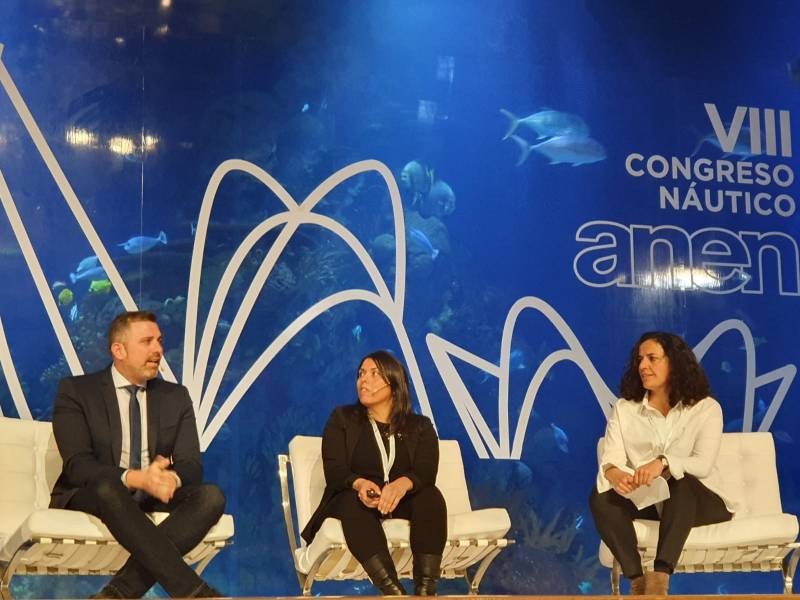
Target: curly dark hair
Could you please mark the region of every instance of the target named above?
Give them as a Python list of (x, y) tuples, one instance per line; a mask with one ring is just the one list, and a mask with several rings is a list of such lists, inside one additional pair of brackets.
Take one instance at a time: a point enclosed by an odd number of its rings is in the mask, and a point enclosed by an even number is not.
[(653, 331), (642, 334), (631, 351), (627, 366), (620, 384), (620, 397), (641, 403), (646, 392), (639, 374), (639, 348), (646, 340), (653, 340), (661, 346), (669, 362), (669, 403), (672, 408), (681, 401), (688, 406), (692, 406), (704, 398), (713, 395), (705, 371), (698, 362), (692, 350), (680, 336), (668, 332)]

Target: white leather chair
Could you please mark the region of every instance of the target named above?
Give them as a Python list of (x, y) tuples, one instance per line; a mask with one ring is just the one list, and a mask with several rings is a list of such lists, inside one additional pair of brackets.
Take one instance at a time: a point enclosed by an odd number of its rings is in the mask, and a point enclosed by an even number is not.
[[(296, 436), (289, 443), (289, 455), (278, 455), (282, 501), (290, 550), (303, 595), (309, 596), (314, 581), (329, 580), (367, 579), (366, 574), (347, 548), (340, 521), (332, 518), (326, 519), (310, 545), (306, 544), (299, 535), (321, 500), (325, 486), (322, 462), (320, 437)], [(440, 457), (437, 485), (446, 500), (448, 516), (448, 537), (442, 560), (442, 578), (463, 578), (468, 582), (470, 594), (477, 594), (480, 583), (489, 565), (501, 550), (514, 542), (504, 537), (510, 528), (510, 518), (505, 508), (471, 509), (462, 460), (458, 441), (439, 441)], [(401, 519), (385, 519), (383, 523), (391, 554), (401, 578), (412, 577), (412, 558), (409, 543), (409, 521)], [(295, 528), (292, 512), (292, 494), (297, 516), (297, 527)], [(469, 575), (466, 569), (477, 564), (475, 574)], [(292, 493), (290, 493), (289, 474), (291, 465)]]
[[(10, 583), (13, 575), (107, 575), (115, 573), (128, 558), (128, 553), (117, 542), (99, 519), (84, 512), (48, 508), (51, 490), (63, 467), (50, 423), (0, 417), (0, 574), (0, 598), (10, 600)], [(200, 573), (229, 541), (235, 532), (231, 515), (223, 515), (201, 543), (183, 558)], [(167, 517), (167, 513), (152, 513), (151, 517), (157, 524)]]
[[(796, 516), (784, 513), (782, 509), (775, 459), (775, 449), (772, 436), (769, 432), (723, 433), (717, 464), (722, 475), (725, 491), (736, 500), (738, 509), (731, 521), (717, 524), (692, 528), (675, 571), (685, 573), (700, 572), (781, 571), (784, 579), (784, 593), (792, 593), (792, 582), (798, 560), (798, 521)], [(636, 520), (634, 525), (645, 570), (652, 569), (658, 537), (658, 521)], [(619, 594), (620, 566), (605, 544), (601, 541), (599, 553), (600, 562), (611, 570), (612, 593)], [(602, 452), (602, 437), (598, 445), (598, 458)]]

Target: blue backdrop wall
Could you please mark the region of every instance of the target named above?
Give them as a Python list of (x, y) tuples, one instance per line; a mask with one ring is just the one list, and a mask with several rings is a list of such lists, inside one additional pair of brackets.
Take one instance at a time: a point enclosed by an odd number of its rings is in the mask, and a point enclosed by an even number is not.
[[(105, 327), (115, 312), (136, 307), (158, 311), (168, 347), (162, 376), (187, 384), (195, 401), (208, 478), (224, 487), (237, 527), (236, 542), (206, 571), (212, 583), (232, 595), (284, 595), (298, 593), (283, 529), (275, 460), (294, 434), (319, 434), (332, 407), (355, 400), (354, 377), (360, 357), (376, 348), (391, 348), (410, 366), (418, 410), (434, 418), (440, 437), (461, 440), (474, 506), (508, 506), (518, 545), (499, 557), (482, 588), (489, 593), (604, 593), (609, 583), (596, 558), (598, 538), (585, 505), (596, 469), (595, 450), (630, 347), (642, 331), (661, 328), (679, 333), (695, 348), (723, 407), (727, 431), (770, 430), (775, 437), (785, 511), (800, 513), (800, 468), (795, 460), (799, 395), (796, 374), (800, 280), (796, 173), (800, 85), (799, 8), (791, 2), (392, 2), (109, 0), (7, 0), (0, 7), (0, 354), (0, 407), (5, 416), (48, 420), (58, 378), (106, 366)], [(779, 592), (778, 576), (675, 577), (674, 592)], [(14, 586), (20, 596), (74, 597), (95, 590), (97, 581), (23, 577)], [(351, 594), (352, 584), (324, 584), (315, 591)]]

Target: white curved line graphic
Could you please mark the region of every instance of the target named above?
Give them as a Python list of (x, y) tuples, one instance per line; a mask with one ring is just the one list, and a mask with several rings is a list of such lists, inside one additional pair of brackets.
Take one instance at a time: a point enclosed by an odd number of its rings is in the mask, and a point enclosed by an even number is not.
[[(426, 336), (427, 345), (452, 400), (478, 455), (482, 458), (488, 458), (490, 452), (493, 458), (518, 459), (521, 455), (527, 426), (538, 390), (548, 371), (557, 363), (565, 360), (573, 362), (583, 371), (603, 412), (607, 417), (615, 397), (595, 368), (573, 331), (553, 307), (539, 298), (528, 296), (516, 301), (507, 315), (502, 334), (499, 366), (464, 350), (432, 333)], [(567, 344), (568, 348), (556, 351), (546, 357), (535, 373), (526, 391), (511, 448), (509, 433), (509, 392), (511, 343), (516, 322), (520, 314), (527, 309), (532, 309), (544, 315), (556, 329)], [(498, 424), (499, 440), (495, 439), (472, 396), (452, 363), (451, 355), (456, 357), (498, 378)]]
[[(423, 413), (434, 419), (415, 355), (403, 323), (406, 267), (406, 245), (404, 217), (398, 186), (389, 168), (375, 159), (354, 163), (332, 174), (298, 204), (276, 179), (255, 164), (238, 158), (222, 162), (211, 176), (202, 199), (195, 236), (188, 284), (184, 347), (183, 380), (190, 392), (198, 418), (198, 434), (205, 451), (229, 416), (269, 363), (305, 326), (331, 308), (346, 302), (366, 302), (378, 308), (389, 320), (395, 332)], [(427, 346), (475, 450), (481, 458), (518, 459), (522, 453), (526, 434), (538, 391), (550, 370), (559, 362), (571, 361), (582, 370), (603, 413), (607, 416), (615, 397), (598, 373), (570, 326), (550, 304), (530, 295), (517, 300), (508, 312), (502, 333), (499, 365), (476, 355), (430, 332), (426, 338)], [(211, 417), (225, 372), (257, 299), (292, 236), (304, 225), (318, 226), (343, 240), (361, 263), (376, 290), (349, 289), (333, 293), (307, 308), (271, 341)], [(256, 225), (234, 251), (216, 288), (197, 345), (198, 311), (203, 257), (213, 205), (221, 182), (231, 172), (246, 172), (271, 190), (287, 209)], [(375, 171), (386, 183), (391, 203), (395, 238), (395, 283), (391, 292), (368, 251), (353, 233), (332, 218), (314, 213), (313, 209), (331, 191), (351, 177)], [(135, 310), (137, 306), (2, 61), (3, 47), (0, 43), (0, 81), (72, 213), (126, 309)], [(512, 440), (509, 419), (509, 387), (512, 338), (518, 317), (527, 308), (539, 312), (556, 328), (567, 346), (549, 354), (537, 368), (526, 389)], [(760, 432), (769, 430), (797, 373), (796, 365), (788, 364), (757, 376), (756, 371), (756, 349), (751, 331), (743, 321), (732, 319), (717, 324), (694, 349), (700, 360), (719, 337), (731, 330), (741, 334), (746, 352), (743, 432), (752, 430), (756, 388), (780, 381), (777, 389), (759, 425)], [(73, 375), (83, 372), (80, 362), (5, 179), (0, 170), (0, 199), (56, 336)], [(231, 324), (209, 378), (205, 385), (213, 339), (226, 298), (246, 256), (261, 239), (276, 228), (282, 228), (258, 267)], [(498, 379), (498, 440), (494, 435), (452, 362), (454, 356)], [(20, 418), (32, 418), (15, 368), (5, 331), (0, 319), (0, 365)], [(165, 380), (176, 381), (165, 360), (160, 367)]]
[[(213, 204), (219, 187), (225, 175), (236, 170), (248, 173), (269, 187), (284, 204), (290, 208), (297, 206), (289, 193), (270, 175), (255, 165), (246, 161), (231, 159), (223, 162), (215, 170), (210, 179), (202, 200), (195, 233), (195, 240), (193, 248), (188, 286), (184, 339), (183, 380), (193, 393), (192, 398), (199, 398), (199, 391), (193, 383), (196, 379), (195, 366), (195, 341), (203, 256), (207, 232), (210, 221)], [(221, 309), (221, 305), (219, 311), (211, 310), (206, 325), (214, 332)], [(240, 245), (240, 249), (249, 241), (249, 237)], [(233, 258), (238, 260), (238, 249)]]
[[(399, 190), (390, 170), (379, 161), (364, 161), (348, 166), (326, 179), (299, 205), (273, 177), (252, 163), (237, 158), (222, 163), (212, 175), (203, 198), (195, 236), (187, 296), (187, 309), (184, 343), (183, 379), (190, 390), (198, 415), (198, 430), (207, 447), (216, 432), (203, 432), (230, 357), (257, 297), (286, 245), (301, 224), (315, 224), (333, 232), (345, 241), (365, 267), (380, 295), (368, 299), (388, 316), (397, 334), (423, 412), (433, 418), (419, 369), (402, 322), (405, 291), (405, 228)], [(195, 349), (202, 261), (213, 202), (221, 182), (227, 172), (238, 171), (247, 172), (270, 188), (287, 208), (285, 215), (265, 220), (238, 248), (226, 269), (205, 323), (199, 351)], [(375, 171), (382, 176), (389, 190), (394, 220), (396, 246), (394, 299), (365, 248), (348, 230), (329, 218), (309, 213), (335, 187), (350, 177), (368, 171)], [(0, 59), (0, 81), (77, 222), (126, 309), (135, 311), (136, 305), (121, 277), (8, 72)], [(250, 249), (269, 230), (282, 224), (283, 228), (257, 272), (223, 342), (223, 349), (212, 371), (207, 388), (203, 390), (209, 350), (222, 308), (233, 278)], [(64, 324), (23, 227), (7, 187), (3, 181), (2, 199), (45, 307), (73, 374), (81, 373), (82, 369)], [(176, 380), (167, 363), (163, 361), (160, 369), (165, 379)], [(361, 299), (357, 290), (351, 298), (335, 296), (342, 301)], [(13, 370), (13, 365), (7, 360), (3, 368)], [(237, 401), (226, 405), (227, 415)], [(242, 381), (248, 388), (253, 381)], [(0, 44), (0, 58), (4, 48)]]
[(543, 300), (533, 296), (521, 298), (510, 309), (504, 328), (501, 346), (501, 381), (505, 381), (503, 398), (507, 420), (508, 408), (508, 391), (512, 334), (517, 320), (523, 310), (531, 309), (540, 313), (551, 322), (567, 344), (568, 349), (551, 354), (537, 370), (533, 380), (540, 376), (538, 384), (534, 387), (532, 382), (525, 395), (511, 454), (511, 458), (520, 458), (527, 424), (531, 413), (536, 393), (550, 368), (558, 362), (565, 360), (575, 363), (584, 373), (603, 413), (607, 417), (616, 398), (615, 394), (609, 389), (596, 369), (571, 328), (555, 309)]
[[(327, 310), (339, 304), (355, 301), (364, 301), (372, 304), (386, 314), (390, 313), (392, 309), (380, 296), (366, 290), (354, 289), (332, 294), (305, 311), (292, 322), (280, 335), (275, 338), (254, 363), (226, 399), (202, 435), (201, 440), (201, 447), (207, 447), (224, 423), (227, 418), (258, 376), (278, 353), (284, 347), (309, 323)], [(404, 357), (414, 357), (410, 342), (403, 329), (393, 322)]]
[(65, 325), (49, 287), (47, 280), (18, 211), (3, 174), (0, 169), (0, 199), (22, 254), (55, 333), (63, 354), (72, 373), (79, 374), (83, 372), (79, 359)]
[[(33, 419), (30, 411), (11, 356), (11, 351), (6, 338), (2, 322), (2, 318), (0, 318), (0, 367), (7, 383), (16, 409), (20, 418), (25, 419)], [(0, 416), (3, 416), (2, 406), (0, 408)]]
[[(2, 60), (3, 47), (0, 43), (0, 81), (33, 142), (88, 242), (101, 264), (126, 310), (137, 310), (136, 304), (133, 299), (108, 252), (100, 239), (91, 222), (22, 97)], [(65, 328), (58, 325), (50, 318), (62, 348), (72, 345)], [(83, 372), (76, 356), (72, 357), (70, 352), (64, 353), (73, 374), (79, 374)], [(165, 358), (160, 365), (160, 370), (165, 379), (175, 382), (175, 378)], [(44, 293), (39, 289), (41, 300), (47, 304)], [(46, 296), (52, 299), (48, 288)]]
[(702, 360), (709, 349), (722, 335), (729, 331), (735, 331), (739, 333), (743, 340), (746, 356), (745, 374), (746, 378), (743, 421), (742, 431), (748, 432), (752, 430), (755, 399), (755, 389), (778, 380), (781, 381), (759, 426), (759, 431), (768, 431), (781, 405), (796, 374), (797, 370), (796, 365), (788, 364), (763, 374), (756, 375), (756, 348), (752, 333), (746, 323), (737, 319), (729, 319), (718, 324), (695, 346), (694, 351), (698, 360)]
[[(601, 409), (607, 417), (616, 397), (604, 382), (572, 330), (555, 309), (546, 302), (536, 297), (525, 297), (518, 300), (510, 309), (503, 328), (499, 366), (433, 334), (428, 334), (426, 340), (429, 350), (468, 435), (479, 457), (501, 459), (519, 459), (522, 454), (526, 432), (538, 391), (550, 369), (561, 361), (572, 361), (583, 371)], [(526, 390), (513, 438), (513, 444), (509, 449), (509, 391), (511, 343), (516, 322), (520, 314), (527, 309), (533, 309), (544, 315), (560, 334), (569, 348), (551, 352), (537, 368)], [(756, 376), (755, 345), (750, 328), (743, 321), (732, 319), (722, 322), (713, 328), (693, 350), (700, 361), (715, 341), (722, 335), (731, 330), (739, 332), (743, 339), (746, 352), (746, 376), (743, 431), (751, 431), (756, 388), (781, 380), (759, 427), (760, 432), (769, 430), (797, 372), (796, 365), (789, 364)], [(498, 424), (499, 439), (495, 439), (488, 424), (454, 365), (451, 357), (457, 358), (498, 379)]]
[[(333, 304), (323, 301), (296, 319), (294, 324), (321, 306), (328, 308), (342, 302), (367, 299), (382, 311), (390, 320), (400, 343), (423, 413), (433, 418), (419, 369), (402, 322), (405, 288), (405, 227), (399, 190), (389, 168), (375, 160), (362, 161), (345, 167), (325, 180), (299, 206), (274, 178), (254, 164), (237, 159), (226, 161), (215, 170), (204, 195), (196, 230), (187, 298), (187, 316), (184, 340), (184, 377), (195, 403), (202, 446), (209, 444), (232, 409), (275, 355), (291, 338), (284, 339), (284, 332), (275, 339), (284, 341), (271, 344), (262, 356), (267, 361), (258, 368), (251, 368), (237, 386), (233, 396), (224, 401), (222, 419), (215, 417), (210, 430), (205, 428), (229, 362), (247, 320), (259, 295), (288, 242), (301, 225), (312, 224), (327, 229), (342, 239), (353, 251), (364, 267), (378, 292), (377, 301), (371, 296), (361, 297), (358, 290), (350, 290), (351, 296), (334, 295), (339, 299)], [(227, 265), (215, 292), (204, 326), (196, 358), (194, 352), (203, 255), (207, 231), (216, 194), (224, 176), (233, 171), (246, 172), (270, 188), (288, 209), (269, 218), (256, 226), (239, 245)], [(370, 255), (358, 239), (346, 228), (331, 218), (311, 213), (312, 209), (334, 188), (353, 176), (370, 171), (376, 171), (386, 182), (392, 205), (395, 234), (395, 288), (393, 297)], [(271, 230), (279, 226), (283, 227), (264, 258), (246, 292), (227, 333), (207, 385), (204, 387), (210, 349), (222, 309), (235, 275), (247, 255), (257, 242)]]

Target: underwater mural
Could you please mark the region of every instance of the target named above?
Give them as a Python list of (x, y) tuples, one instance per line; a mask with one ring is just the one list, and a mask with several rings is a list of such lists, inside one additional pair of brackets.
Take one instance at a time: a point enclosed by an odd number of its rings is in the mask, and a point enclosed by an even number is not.
[[(627, 351), (644, 330), (663, 329), (683, 335), (703, 365), (724, 413), (725, 431), (770, 431), (775, 439), (784, 511), (800, 514), (800, 467), (793, 463), (800, 413), (796, 378), (800, 271), (795, 140), (800, 139), (795, 42), (800, 9), (778, 1), (771, 10), (736, 1), (721, 8), (680, 1), (667, 7), (635, 2), (387, 2), (246, 1), (235, 6), (211, 0), (192, 7), (168, 0), (149, 3), (10, 0), (0, 13), (0, 415), (48, 421), (58, 379), (107, 366), (106, 326), (121, 309), (156, 311), (166, 340), (161, 377), (186, 385), (193, 400), (208, 479), (221, 485), (236, 523), (236, 540), (205, 571), (210, 582), (232, 596), (298, 594), (281, 509), (275, 459), (295, 434), (319, 435), (332, 407), (355, 398), (355, 370), (361, 357), (377, 348), (388, 348), (408, 365), (417, 411), (431, 417), (441, 438), (460, 440), (474, 507), (507, 506), (517, 544), (500, 555), (481, 586), (485, 594), (602, 594), (610, 591), (587, 501), (596, 471), (596, 444), (618, 391)], [(778, 593), (778, 576), (723, 574), (674, 577), (673, 593)], [(89, 578), (18, 577), (12, 585), (16, 597), (82, 596), (96, 588)], [(321, 582), (314, 589), (325, 595), (367, 592), (364, 582)], [(463, 593), (463, 582), (443, 582), (442, 593)], [(725, 34), (709, 40), (708, 29), (721, 20)]]

